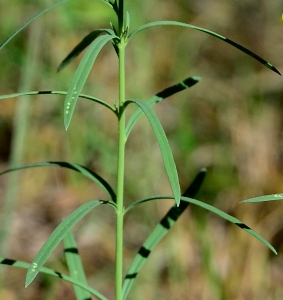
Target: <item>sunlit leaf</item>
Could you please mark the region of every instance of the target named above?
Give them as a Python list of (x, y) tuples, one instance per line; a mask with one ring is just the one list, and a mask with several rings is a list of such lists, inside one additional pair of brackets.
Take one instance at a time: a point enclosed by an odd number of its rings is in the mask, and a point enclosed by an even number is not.
[[(38, 271), (41, 273), (47, 274), (64, 280), (64, 281), (69, 282), (87, 291), (98, 298), (100, 300), (106, 300), (108, 299), (94, 289), (69, 276), (64, 274), (45, 267), (40, 267), (42, 268)], [(31, 264), (17, 260), (12, 259), (8, 258), (1, 258), (0, 256), (0, 264), (19, 268), (27, 269), (29, 268)]]
[(108, 33), (108, 34), (113, 36), (115, 35), (113, 30), (105, 29), (99, 29), (91, 32), (81, 40), (81, 42), (76, 46), (74, 48), (61, 63), (56, 71), (59, 72), (64, 68), (72, 61), (85, 49), (100, 35), (103, 33)]
[(172, 190), (177, 205), (181, 204), (180, 203), (180, 198), (181, 194), (177, 171), (174, 159), (171, 150), (170, 146), (162, 126), (158, 118), (152, 109), (148, 105), (143, 102), (139, 100), (127, 100), (126, 104), (130, 103), (134, 103), (140, 107), (148, 119), (152, 127), (155, 134), (160, 147), (162, 157), (167, 174)]
[(27, 287), (34, 279), (39, 272), (41, 268), (50, 256), (54, 250), (62, 240), (69, 230), (88, 213), (97, 206), (101, 204), (109, 204), (108, 201), (95, 200), (86, 203), (82, 205), (62, 221), (52, 233), (37, 254), (29, 268), (26, 276), (25, 287)]
[(73, 77), (65, 100), (64, 107), (64, 122), (66, 130), (69, 127), (76, 103), (80, 93), (83, 88), (94, 63), (99, 53), (105, 44), (116, 37), (107, 35), (102, 35), (93, 41), (85, 53)]
[(62, 0), (52, 5), (41, 11), (26, 22), (14, 32), (2, 43), (0, 45), (0, 50), (7, 44), (21, 31), (31, 23), (36, 20), (36, 19), (44, 14), (49, 11), (58, 6), (62, 4), (71, 1), (69, 0)]
[(114, 191), (107, 181), (105, 180), (100, 176), (96, 173), (89, 169), (83, 166), (74, 163), (55, 161), (48, 161), (46, 162), (41, 162), (23, 165), (16, 167), (10, 168), (0, 172), (0, 176), (1, 175), (14, 171), (38, 167), (52, 167), (52, 166), (65, 168), (70, 169), (76, 171), (80, 173), (91, 180), (96, 183), (107, 193), (108, 193), (113, 201), (114, 203), (116, 200), (116, 195)]
[[(241, 221), (230, 215), (210, 205), (198, 200), (182, 196), (180, 201), (185, 201), (203, 208), (207, 210), (236, 225), (256, 238), (260, 241), (276, 254), (277, 254), (277, 252), (273, 246), (262, 237), (245, 224), (241, 222)], [(162, 195), (164, 196), (159, 196), (149, 197), (138, 201), (132, 204), (128, 207), (127, 208), (125, 212), (129, 211), (130, 210), (138, 205), (149, 201), (165, 199), (174, 199), (174, 197), (172, 196), (166, 196)]]
[[(0, 95), (0, 100), (2, 100), (12, 98), (29, 95), (67, 95), (67, 92), (65, 91), (30, 91), (26, 92), (16, 93), (4, 95)], [(93, 97), (89, 95), (81, 94), (79, 94), (79, 97), (82, 98), (93, 101), (102, 105), (108, 108), (114, 112), (115, 113), (116, 113), (115, 109), (110, 105), (106, 102), (97, 98)]]
[(241, 203), (246, 203), (259, 202), (274, 201), (283, 200), (283, 194), (271, 194), (273, 195), (268, 195), (256, 197), (241, 201)]
[[(74, 279), (79, 281), (85, 285), (88, 285), (87, 281), (80, 256), (78, 250), (76, 242), (73, 234), (71, 230), (70, 230), (65, 236), (63, 240), (65, 257), (67, 265), (69, 270), (70, 276)], [(73, 285), (76, 296), (76, 300), (91, 300), (91, 294), (87, 291), (75, 285)]]
[[(152, 97), (148, 100), (147, 99), (146, 104), (152, 107), (152, 106), (169, 97), (175, 94), (188, 88), (193, 86), (201, 80), (201, 77), (197, 76), (193, 76), (188, 78), (187, 78), (182, 81), (159, 92)], [(142, 110), (138, 108), (133, 114), (129, 120), (127, 124), (126, 131), (126, 137), (127, 139), (132, 129), (140, 117), (143, 113), (143, 111)]]
[[(126, 299), (129, 292), (140, 270), (146, 261), (148, 257), (154, 248), (169, 231), (181, 215), (189, 205), (191, 203), (182, 201), (178, 207), (175, 205), (171, 208), (154, 229), (148, 238), (139, 250), (132, 263), (125, 277), (123, 288), (123, 299)], [(202, 184), (206, 174), (206, 169), (202, 169), (191, 184), (184, 193), (183, 196), (190, 197), (194, 197), (198, 191)]]
[(273, 66), (273, 65), (262, 58), (251, 51), (242, 46), (235, 42), (227, 38), (212, 31), (200, 27), (185, 23), (174, 21), (155, 21), (157, 22), (152, 22), (141, 26), (134, 30), (129, 36), (128, 40), (134, 36), (134, 35), (143, 30), (151, 27), (160, 26), (177, 26), (189, 28), (204, 32), (228, 43), (252, 57), (264, 65), (268, 68), (280, 75), (282, 74)]

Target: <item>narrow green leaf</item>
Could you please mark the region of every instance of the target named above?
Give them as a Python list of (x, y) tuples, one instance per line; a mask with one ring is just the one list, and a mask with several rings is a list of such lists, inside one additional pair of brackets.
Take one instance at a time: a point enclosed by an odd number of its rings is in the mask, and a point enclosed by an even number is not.
[[(70, 169), (76, 171), (80, 173), (91, 180), (99, 185), (105, 192), (109, 194), (113, 202), (116, 202), (116, 195), (114, 191), (107, 181), (105, 180), (100, 176), (98, 174), (87, 168), (78, 164), (65, 162), (55, 161), (47, 161), (45, 162), (41, 162), (23, 165), (16, 167), (7, 169), (1, 172), (0, 171), (0, 176), (7, 173), (14, 171), (16, 171), (25, 169), (39, 167), (52, 167), (52, 166), (65, 168)], [(115, 208), (115, 203), (113, 203)]]
[(157, 22), (152, 22), (141, 26), (134, 30), (129, 36), (128, 40), (134, 36), (136, 34), (141, 31), (151, 27), (160, 26), (177, 26), (189, 28), (197, 30), (206, 33), (215, 37), (229, 44), (242, 51), (248, 55), (254, 58), (268, 68), (280, 75), (282, 74), (273, 66), (273, 65), (262, 58), (251, 51), (242, 46), (235, 42), (227, 38), (212, 31), (200, 27), (185, 23), (174, 21), (155, 21)]
[(245, 200), (241, 201), (241, 203), (246, 203), (259, 202), (274, 201), (283, 200), (283, 194), (274, 194), (270, 195), (261, 196), (253, 198), (252, 198)]
[[(236, 225), (256, 238), (269, 248), (272, 251), (276, 254), (277, 254), (277, 252), (273, 246), (262, 237), (245, 224), (241, 222), (241, 221), (218, 209), (210, 205), (198, 200), (182, 196), (180, 201), (185, 201), (203, 208), (211, 212)], [(138, 201), (132, 204), (126, 209), (125, 213), (136, 206), (142, 203), (144, 203), (150, 201), (164, 199), (174, 199), (174, 197), (172, 196), (156, 196), (152, 197), (149, 197)]]
[(41, 268), (50, 256), (54, 250), (62, 240), (69, 230), (88, 213), (97, 206), (101, 204), (109, 204), (108, 201), (95, 200), (89, 202), (82, 205), (78, 208), (59, 224), (44, 244), (37, 254), (29, 268), (26, 276), (25, 287), (27, 287), (34, 279), (39, 272)]
[(126, 15), (125, 27), (126, 29), (126, 35), (128, 36), (130, 28), (130, 16), (128, 11), (127, 10)]
[(52, 5), (41, 11), (26, 22), (14, 32), (3, 42), (0, 45), (0, 50), (7, 44), (21, 31), (31, 23), (39, 17), (46, 13), (47, 12), (60, 5), (69, 1), (71, 0), (62, 0)]
[[(79, 281), (85, 285), (88, 285), (86, 277), (78, 250), (76, 242), (73, 234), (71, 230), (70, 230), (65, 236), (63, 240), (65, 257), (70, 274), (70, 276), (74, 279)], [(74, 286), (74, 290), (76, 295), (76, 299), (79, 300), (91, 300), (91, 294), (83, 289), (77, 286)]]
[[(4, 95), (0, 95), (0, 100), (2, 100), (12, 98), (29, 95), (67, 95), (67, 92), (65, 91), (53, 91), (49, 90), (51, 91), (32, 91), (17, 93), (10, 94)], [(116, 110), (110, 105), (106, 102), (97, 98), (93, 97), (89, 95), (81, 94), (79, 94), (79, 97), (82, 98), (93, 101), (102, 105), (108, 108), (114, 112), (116, 115)]]
[[(193, 86), (201, 80), (201, 77), (197, 76), (193, 76), (188, 78), (187, 78), (182, 81), (159, 92), (152, 97), (148, 100), (147, 99), (146, 104), (152, 107), (152, 106), (169, 97), (175, 94), (188, 88)], [(127, 124), (126, 131), (126, 137), (127, 139), (132, 129), (140, 117), (143, 113), (143, 111), (142, 110), (138, 108), (134, 113), (129, 120)]]
[(152, 109), (148, 105), (143, 102), (139, 100), (129, 100), (124, 104), (134, 103), (140, 107), (148, 119), (152, 127), (155, 134), (160, 147), (162, 157), (167, 174), (172, 190), (177, 206), (180, 204), (180, 198), (181, 194), (177, 171), (173, 156), (171, 151), (170, 146), (162, 126), (158, 118)]
[(113, 30), (105, 29), (99, 29), (91, 32), (81, 40), (81, 42), (76, 46), (74, 48), (61, 63), (56, 71), (59, 72), (75, 59), (78, 55), (92, 43), (97, 37), (103, 33), (106, 33), (110, 35), (115, 36), (115, 35)]
[[(47, 274), (64, 280), (64, 281), (69, 282), (87, 291), (98, 298), (100, 300), (106, 300), (108, 299), (94, 289), (86, 285), (79, 281), (74, 279), (69, 276), (64, 274), (45, 267), (43, 267), (38, 271), (41, 273)], [(17, 260), (6, 258), (4, 258), (0, 257), (0, 264), (19, 268), (28, 269), (31, 265), (32, 264), (28, 263)]]
[[(154, 229), (148, 238), (139, 250), (132, 263), (125, 277), (123, 288), (123, 299), (126, 299), (129, 292), (140, 270), (146, 261), (148, 257), (154, 248), (169, 231), (181, 215), (189, 205), (189, 202), (181, 201), (179, 208), (175, 205), (171, 208)], [(206, 174), (206, 169), (202, 169), (198, 174), (194, 180), (184, 193), (183, 196), (190, 197), (194, 197), (198, 191), (202, 184)]]
[(113, 3), (111, 1), (107, 0), (100, 0), (110, 6), (112, 9), (113, 7)]
[(74, 110), (77, 100), (85, 83), (95, 61), (99, 53), (105, 44), (114, 38), (115, 36), (106, 35), (102, 35), (95, 39), (91, 44), (85, 53), (73, 77), (65, 100), (64, 107), (64, 122), (66, 130), (69, 127)]

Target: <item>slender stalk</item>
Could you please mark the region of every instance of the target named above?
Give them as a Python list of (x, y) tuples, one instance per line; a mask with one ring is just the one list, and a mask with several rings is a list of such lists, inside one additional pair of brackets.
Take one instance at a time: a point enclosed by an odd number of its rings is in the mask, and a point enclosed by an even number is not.
[(124, 204), (124, 176), (125, 144), (126, 140), (125, 131), (125, 112), (124, 110), (125, 94), (125, 40), (122, 36), (118, 46), (119, 52), (118, 51), (119, 57), (119, 112), (118, 117), (119, 115), (118, 123), (119, 121), (118, 146), (118, 156), (117, 197), (117, 202), (116, 229), (116, 288), (115, 292), (116, 296), (116, 300), (121, 300), (122, 298), (123, 269), (123, 226)]

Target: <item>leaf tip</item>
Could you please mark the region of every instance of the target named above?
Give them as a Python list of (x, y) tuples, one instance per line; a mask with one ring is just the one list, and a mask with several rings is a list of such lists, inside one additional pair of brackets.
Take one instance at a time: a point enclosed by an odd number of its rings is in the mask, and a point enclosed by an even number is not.
[(281, 76), (281, 74), (278, 69), (273, 66), (272, 64), (268, 63), (267, 66), (269, 68), (273, 71)]
[(27, 272), (25, 283), (25, 288), (27, 288), (32, 282), (35, 278), (39, 272), (38, 264), (34, 262), (33, 262), (29, 268)]
[(58, 73), (62, 70), (64, 66), (63, 67), (62, 62), (57, 68), (56, 72)]
[(178, 208), (181, 202), (181, 192), (179, 193), (176, 195), (175, 194), (175, 199), (176, 205)]
[(193, 76), (191, 77), (194, 81), (198, 82), (202, 80), (202, 77), (198, 76)]
[(66, 132), (68, 130), (70, 123), (70, 118), (68, 118), (65, 114), (64, 116), (64, 125)]

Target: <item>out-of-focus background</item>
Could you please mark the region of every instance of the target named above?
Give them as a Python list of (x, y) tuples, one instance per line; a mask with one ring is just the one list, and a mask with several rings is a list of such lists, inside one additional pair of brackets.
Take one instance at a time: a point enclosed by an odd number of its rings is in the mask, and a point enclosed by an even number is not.
[[(271, 242), (278, 252), (278, 257), (257, 240), (238, 228), (205, 211), (192, 207), (185, 212), (172, 231), (153, 252), (138, 278), (128, 299), (201, 300), (283, 299), (283, 203), (279, 201), (260, 204), (238, 204), (244, 199), (283, 191), (283, 154), (282, 133), (283, 85), (282, 78), (250, 57), (229, 45), (206, 34), (188, 29), (172, 27), (156, 27), (138, 34), (129, 44), (127, 50), (127, 97), (145, 100), (157, 92), (190, 76), (197, 75), (202, 77), (202, 81), (192, 88), (176, 95), (157, 105), (155, 109), (168, 135), (176, 162), (183, 191), (202, 167), (208, 167), (207, 179), (196, 198), (213, 205), (238, 218)], [(105, 108), (85, 100), (79, 100), (70, 128), (65, 132), (63, 124), (63, 96), (43, 95), (27, 98), (0, 100), (0, 169), (4, 170), (10, 166), (11, 151), (19, 134), (23, 139), (22, 157), (17, 151), (20, 147), (13, 150), (14, 163), (27, 163), (50, 160), (75, 162), (93, 169), (115, 186), (116, 156), (116, 119)], [(56, 73), (56, 68), (72, 48), (93, 29), (108, 27), (114, 16), (110, 8), (100, 1), (76, 0), (61, 6), (44, 15), (13, 39), (0, 53), (0, 95), (29, 90), (66, 90), (79, 61), (75, 61), (60, 73)], [(54, 168), (39, 168), (19, 172), (16, 180), (4, 174), (0, 179), (0, 219), (4, 221), (5, 201), (11, 204), (7, 235), (1, 242), (2, 253), (7, 257), (30, 262), (48, 236), (59, 222), (78, 206), (88, 200), (105, 199), (103, 191), (86, 179), (71, 171)], [(206, 28), (234, 40), (267, 60), (283, 72), (283, 25), (280, 21), (282, 6), (281, 1), (245, 0), (241, 1), (177, 0), (125, 1), (131, 17), (131, 29), (154, 20), (177, 20)], [(115, 218), (111, 209), (104, 206), (97, 208), (74, 228), (90, 284), (110, 299), (114, 299)], [(150, 195), (171, 193), (156, 140), (146, 119), (142, 118), (133, 131), (128, 143), (126, 174), (126, 204)], [(28, 289), (24, 289), (25, 270), (2, 267), (0, 299), (8, 300), (75, 299), (71, 286), (63, 281), (40, 275)], [(139, 206), (128, 215), (125, 222), (125, 270), (147, 236), (174, 202), (164, 200)], [(112, 103), (117, 99), (117, 57), (111, 46), (107, 45), (98, 58), (85, 87), (84, 92)], [(2, 41), (29, 18), (55, 1), (47, 0), (34, 1), (0, 0), (0, 40)], [(60, 246), (46, 265), (59, 271), (66, 272), (62, 249)]]

